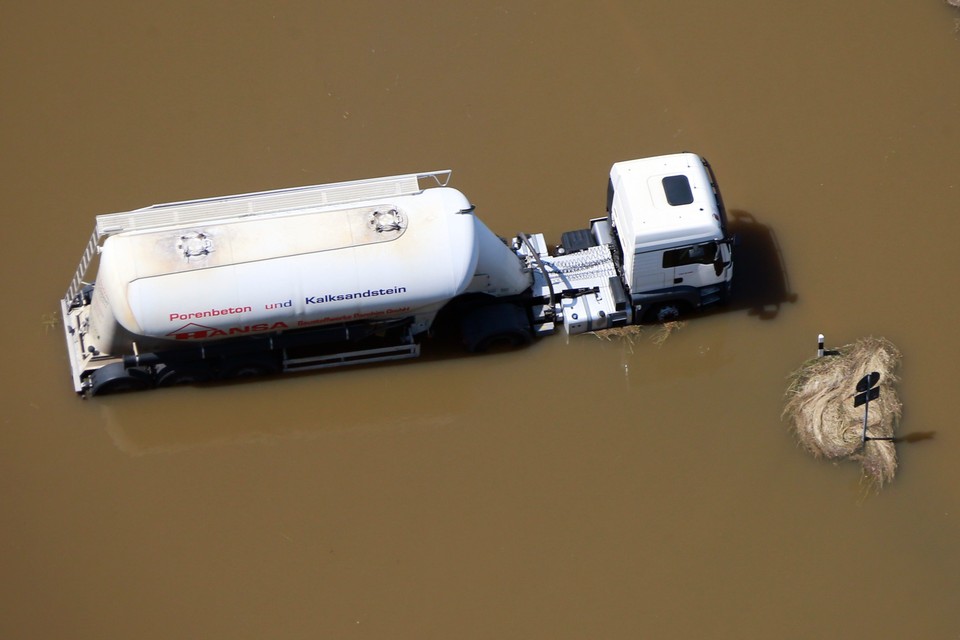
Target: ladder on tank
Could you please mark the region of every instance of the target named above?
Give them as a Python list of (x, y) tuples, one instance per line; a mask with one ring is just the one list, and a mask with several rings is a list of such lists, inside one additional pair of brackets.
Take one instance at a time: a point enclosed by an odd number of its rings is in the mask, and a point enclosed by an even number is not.
[(66, 292), (63, 299), (67, 308), (71, 305), (79, 293), (82, 287), (88, 284), (83, 280), (92, 261), (99, 254), (99, 236), (95, 229), (90, 238), (84, 251), (76, 271)]

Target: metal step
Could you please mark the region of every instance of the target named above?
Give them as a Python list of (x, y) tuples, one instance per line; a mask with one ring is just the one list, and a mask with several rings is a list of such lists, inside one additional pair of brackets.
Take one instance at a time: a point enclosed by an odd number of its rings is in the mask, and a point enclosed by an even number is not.
[(284, 357), (283, 368), (285, 372), (310, 370), (366, 363), (370, 363), (402, 359), (418, 357), (420, 353), (420, 344), (405, 344), (396, 346), (315, 356), (288, 359)]
[(700, 292), (701, 296), (700, 302), (701, 306), (709, 305), (720, 301), (722, 296), (722, 291), (720, 286), (703, 287)]

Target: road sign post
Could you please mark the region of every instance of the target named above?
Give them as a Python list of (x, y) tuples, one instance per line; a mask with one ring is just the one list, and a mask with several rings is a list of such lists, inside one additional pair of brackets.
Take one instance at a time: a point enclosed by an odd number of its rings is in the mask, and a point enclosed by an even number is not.
[(864, 405), (864, 415), (862, 437), (862, 442), (864, 443), (869, 440), (893, 440), (893, 437), (873, 437), (867, 436), (867, 430), (869, 410), (869, 402), (878, 399), (880, 389), (877, 385), (880, 378), (880, 373), (875, 371), (866, 375), (858, 381), (854, 398), (854, 407)]

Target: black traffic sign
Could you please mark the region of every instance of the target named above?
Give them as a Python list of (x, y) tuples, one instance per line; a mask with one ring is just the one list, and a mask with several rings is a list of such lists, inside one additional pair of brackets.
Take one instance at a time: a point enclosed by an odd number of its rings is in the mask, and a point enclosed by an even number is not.
[(876, 386), (880, 378), (880, 373), (874, 371), (860, 379), (856, 386), (857, 393), (854, 398), (854, 407), (858, 407), (870, 401), (876, 400), (879, 396), (880, 389)]

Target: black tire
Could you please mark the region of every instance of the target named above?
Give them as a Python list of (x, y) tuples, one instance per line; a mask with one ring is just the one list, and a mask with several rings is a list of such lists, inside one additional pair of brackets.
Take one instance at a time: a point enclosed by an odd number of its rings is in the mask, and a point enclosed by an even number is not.
[(530, 343), (533, 338), (529, 322), (525, 310), (513, 304), (502, 303), (477, 308), (468, 313), (461, 321), (461, 335), (465, 348), (472, 353), (480, 353), (501, 348), (516, 348)]
[(158, 387), (167, 387), (203, 383), (214, 379), (214, 373), (208, 365), (201, 363), (183, 363), (185, 364), (168, 365), (164, 365), (156, 372), (156, 383)]
[(644, 318), (646, 322), (656, 324), (662, 324), (678, 320), (686, 311), (686, 307), (685, 303), (678, 301), (667, 301), (653, 305), (646, 314)]
[(91, 382), (90, 391), (90, 396), (96, 396), (146, 390), (151, 387), (151, 379), (148, 373), (138, 369), (125, 369), (122, 363), (115, 363), (104, 366), (92, 373), (90, 377)]
[(271, 375), (276, 373), (280, 370), (280, 366), (277, 360), (268, 356), (253, 356), (246, 358), (238, 359), (225, 363), (222, 369), (222, 377), (226, 379), (257, 377)]

